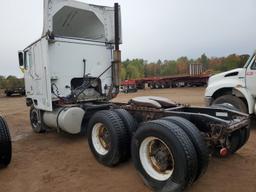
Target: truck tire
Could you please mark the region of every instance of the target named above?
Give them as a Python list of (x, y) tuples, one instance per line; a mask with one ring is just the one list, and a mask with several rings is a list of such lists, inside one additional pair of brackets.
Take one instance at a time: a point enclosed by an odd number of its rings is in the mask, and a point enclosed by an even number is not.
[[(232, 154), (239, 150), (243, 145), (244, 147), (244, 144), (248, 141), (250, 134), (250, 129), (248, 128), (244, 128), (239, 130), (238, 130), (233, 133), (232, 133), (231, 137), (230, 141), (231, 139), (231, 152)], [(235, 143), (233, 142), (236, 141)]]
[(173, 116), (171, 117), (167, 117), (163, 118), (175, 124), (181, 128), (182, 128), (185, 133), (186, 133), (193, 144), (197, 153), (198, 161), (198, 169), (197, 174), (195, 180), (196, 180), (206, 172), (208, 166), (209, 160), (209, 153), (207, 145), (204, 140), (200, 132), (196, 126), (192, 123), (186, 119), (185, 119), (181, 117)]
[(12, 147), (10, 135), (9, 130), (7, 124), (4, 119), (0, 116), (0, 167), (4, 167), (8, 166), (11, 160), (12, 156)]
[[(229, 136), (230, 146), (230, 153), (233, 154), (238, 150), (248, 141), (250, 134), (250, 123), (249, 126), (242, 129), (236, 131), (231, 134), (231, 136)], [(213, 104), (210, 106), (215, 107), (221, 108), (228, 109), (236, 111), (240, 111), (240, 109), (232, 104), (230, 105), (227, 103), (224, 103), (220, 104)], [(220, 148), (217, 148), (215, 152), (213, 153), (219, 153)], [(247, 107), (246, 106), (242, 106), (246, 108), (246, 112), (247, 111)], [(240, 100), (239, 98), (235, 97), (235, 98)], [(243, 102), (242, 100), (242, 104), (244, 104)], [(216, 155), (219, 156), (219, 154)], [(234, 97), (233, 95), (232, 97)]]
[(136, 131), (138, 126), (138, 124), (137, 122), (133, 117), (127, 110), (123, 109), (115, 109), (112, 111), (115, 111), (122, 120), (127, 130), (129, 130), (129, 133), (131, 137)]
[[(237, 152), (246, 142), (247, 134), (246, 129), (239, 129), (241, 130), (237, 130), (231, 133), (230, 137), (229, 135), (228, 138), (229, 143), (228, 146), (229, 154), (231, 154), (231, 155)], [(217, 146), (214, 148), (213, 155), (216, 157), (221, 157), (220, 154), (221, 146)]]
[(34, 132), (37, 133), (42, 133), (46, 132), (46, 127), (43, 121), (42, 116), (42, 111), (37, 109), (32, 105), (30, 109), (30, 120), (31, 126)]
[(197, 173), (197, 156), (195, 148), (187, 135), (180, 127), (166, 120), (157, 120), (153, 121), (150, 121), (143, 124), (139, 127), (132, 140), (132, 159), (136, 168), (142, 177), (145, 184), (152, 188), (155, 191), (167, 192), (172, 191), (182, 191), (187, 185), (192, 184)]
[[(223, 96), (216, 98), (212, 103), (212, 105), (220, 105), (225, 106), (225, 104), (227, 108), (233, 109), (237, 109), (239, 111), (244, 113), (248, 113), (248, 110), (246, 104), (239, 98), (235, 96), (231, 95), (223, 95)], [(228, 107), (229, 106), (231, 107)]]
[(109, 166), (114, 166), (125, 160), (126, 160), (127, 154), (129, 154), (129, 134), (125, 127), (123, 122), (116, 112), (109, 110), (101, 110), (103, 111), (96, 112), (91, 118), (88, 125), (87, 129), (88, 141), (91, 151), (94, 155), (97, 161), (104, 165)]
[(124, 151), (127, 152), (123, 157), (121, 161), (125, 161), (130, 158), (131, 155), (130, 151), (130, 147), (132, 135), (136, 132), (138, 125), (137, 121), (133, 118), (133, 117), (127, 110), (123, 109), (114, 109), (113, 111), (120, 117), (124, 124), (126, 131), (129, 135), (127, 147), (127, 150)]
[(245, 137), (244, 138), (243, 145), (247, 142), (250, 136), (250, 131), (251, 131), (250, 127), (250, 123), (249, 126), (242, 129), (244, 132)]
[(10, 97), (12, 94), (13, 93), (7, 92), (6, 95), (8, 97)]

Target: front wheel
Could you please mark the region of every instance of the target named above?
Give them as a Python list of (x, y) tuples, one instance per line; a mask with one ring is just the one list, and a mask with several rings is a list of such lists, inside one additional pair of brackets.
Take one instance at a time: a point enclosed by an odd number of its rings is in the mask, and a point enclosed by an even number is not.
[(44, 133), (46, 131), (46, 127), (44, 123), (43, 122), (42, 115), (42, 111), (38, 109), (37, 109), (33, 106), (31, 106), (30, 111), (30, 120), (31, 126), (34, 132), (37, 133)]
[(227, 108), (232, 110), (236, 110), (240, 112), (247, 113), (248, 113), (248, 110), (246, 104), (239, 98), (235, 96), (231, 95), (224, 95), (222, 96), (217, 98), (212, 102), (212, 106), (217, 106)]

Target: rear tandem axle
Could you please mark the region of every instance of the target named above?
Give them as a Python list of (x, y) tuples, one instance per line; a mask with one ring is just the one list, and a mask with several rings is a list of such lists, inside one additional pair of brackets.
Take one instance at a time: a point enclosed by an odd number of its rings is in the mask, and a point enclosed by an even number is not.
[[(36, 132), (45, 132), (52, 124), (58, 131), (65, 130), (65, 123), (62, 122), (77, 111), (82, 110), (84, 115), (81, 132), (87, 132), (89, 146), (97, 161), (107, 166), (115, 166), (132, 156), (133, 163), (144, 179), (145, 183), (150, 187), (158, 191), (180, 191), (197, 180), (200, 176), (204, 174), (207, 168), (210, 155), (223, 156), (234, 153), (242, 147), (247, 141), (250, 135), (249, 122), (249, 116), (245, 114), (218, 105), (214, 108), (204, 107), (192, 107), (175, 103), (165, 98), (157, 97), (138, 97), (131, 100), (127, 103), (95, 102), (90, 102), (68, 105), (57, 103), (55, 105), (56, 111), (49, 113), (34, 109), (32, 106), (31, 117), (38, 117), (36, 125), (35, 119), (31, 119), (31, 125)], [(57, 124), (52, 123), (52, 118), (56, 118)]]

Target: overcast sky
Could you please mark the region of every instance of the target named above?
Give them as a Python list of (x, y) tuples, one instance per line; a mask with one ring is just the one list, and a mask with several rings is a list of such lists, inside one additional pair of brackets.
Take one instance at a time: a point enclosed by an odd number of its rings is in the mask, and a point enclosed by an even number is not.
[[(256, 47), (256, 1), (254, 0), (152, 0), (115, 0), (121, 4), (122, 12), (123, 42), (122, 49), (123, 55), (123, 59), (130, 58), (142, 58), (149, 61), (155, 61), (159, 59), (175, 59), (181, 56), (187, 56), (190, 58), (197, 58), (204, 52), (209, 56), (225, 56), (232, 53), (243, 54), (250, 54)], [(22, 75), (18, 68), (18, 64), (17, 51), (22, 49), (41, 36), (43, 25), (43, 0), (9, 0), (1, 2), (0, 11), (0, 75)], [(80, 1), (102, 5), (113, 6), (114, 1), (110, 0), (82, 0)]]

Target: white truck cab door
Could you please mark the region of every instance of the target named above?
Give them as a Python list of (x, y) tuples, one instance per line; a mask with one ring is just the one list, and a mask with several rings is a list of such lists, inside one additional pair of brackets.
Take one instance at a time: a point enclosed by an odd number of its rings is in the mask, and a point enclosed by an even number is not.
[(25, 72), (24, 70), (25, 85), (27, 98), (28, 98), (32, 99), (33, 103), (34, 104), (36, 108), (47, 111), (51, 111), (52, 109), (52, 98), (51, 91), (50, 80), (47, 68), (48, 68), (48, 58), (47, 53), (48, 43), (46, 39), (41, 39), (40, 41), (33, 45), (27, 50), (24, 52), (25, 58), (24, 66)]
[(256, 55), (254, 55), (249, 62), (251, 62), (248, 65), (246, 72), (246, 86), (247, 88), (254, 97), (256, 97)]

